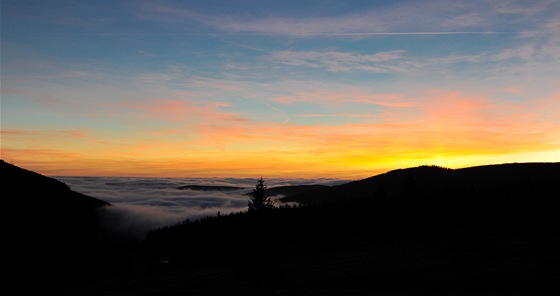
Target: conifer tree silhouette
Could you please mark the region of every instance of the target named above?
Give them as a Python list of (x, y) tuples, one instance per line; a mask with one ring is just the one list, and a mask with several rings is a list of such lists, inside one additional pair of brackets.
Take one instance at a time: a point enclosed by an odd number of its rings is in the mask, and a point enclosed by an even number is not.
[(261, 177), (252, 192), (248, 204), (248, 208), (250, 212), (255, 211), (259, 211), (272, 208), (272, 202), (265, 192), (266, 188), (265, 182), (262, 177)]

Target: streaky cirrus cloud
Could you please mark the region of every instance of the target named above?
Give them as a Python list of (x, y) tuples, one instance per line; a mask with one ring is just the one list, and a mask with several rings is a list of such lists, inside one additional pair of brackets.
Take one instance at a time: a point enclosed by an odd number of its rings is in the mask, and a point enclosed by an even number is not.
[(347, 88), (332, 90), (321, 90), (310, 92), (299, 93), (295, 95), (274, 97), (272, 100), (277, 103), (284, 104), (292, 104), (306, 102), (321, 105), (340, 106), (354, 103), (363, 104), (377, 105), (389, 107), (411, 107), (415, 105), (411, 98), (408, 98), (402, 94), (392, 93), (381, 94), (377, 93), (369, 92), (365, 89), (353, 88)]
[(216, 122), (224, 122), (228, 123), (235, 122), (246, 122), (248, 120), (233, 112), (228, 112), (220, 110), (230, 106), (230, 103), (216, 102), (205, 102), (203, 103), (187, 99), (174, 100), (170, 99), (155, 99), (145, 103), (133, 101), (121, 101), (119, 104), (125, 105), (131, 109), (141, 110), (145, 116), (145, 118), (171, 121), (188, 122), (201, 122), (205, 121)]
[(44, 172), (66, 174), (133, 175), (194, 175), (199, 176), (250, 175), (265, 172), (276, 175), (369, 176), (372, 172), (426, 163), (455, 166), (493, 162), (558, 160), (559, 90), (560, 3), (556, 1), (404, 1), (380, 2), (346, 1), (315, 2), (169, 1), (117, 1), (111, 6), (94, 6), (84, 3), (10, 1), (2, 4), (2, 157)]
[(326, 51), (322, 52), (312, 51), (295, 52), (291, 51), (280, 51), (272, 54), (271, 59), (283, 64), (294, 66), (302, 66), (314, 68), (324, 68), (329, 71), (338, 72), (345, 72), (357, 70), (381, 73), (401, 72), (405, 70), (401, 65), (395, 62), (395, 60), (401, 59), (405, 50), (398, 50), (374, 53), (372, 54), (362, 54), (350, 52)]
[(493, 32), (496, 24), (500, 24), (499, 29), (504, 32), (518, 31), (517, 24), (522, 21), (529, 22), (537, 26), (536, 16), (545, 15), (549, 11), (559, 7), (554, 1), (540, 1), (536, 3), (528, 1), (447, 1), (437, 0), (435, 1), (402, 1), (376, 9), (366, 9), (359, 12), (349, 12), (341, 14), (335, 14), (327, 9), (323, 9), (324, 13), (299, 17), (281, 16), (282, 11), (275, 13), (260, 13), (248, 10), (247, 17), (241, 18), (226, 11), (216, 14), (203, 11), (197, 11), (179, 3), (144, 3), (137, 11), (139, 17), (153, 21), (177, 24), (193, 22), (205, 25), (219, 31), (201, 31), (207, 33), (244, 33), (292, 35), (297, 36), (360, 34), (432, 34), (479, 33)]
[[(331, 161), (341, 166), (335, 170), (352, 171), (352, 166), (361, 161), (361, 165), (387, 163), (397, 158), (408, 159), (412, 161), (429, 159), (438, 154), (445, 163), (445, 157), (510, 154), (537, 151), (554, 151), (558, 148), (559, 128), (555, 113), (560, 109), (557, 93), (527, 101), (512, 101), (505, 104), (502, 98), (486, 96), (482, 94), (432, 89), (426, 89), (413, 95), (370, 94), (358, 91), (349, 94), (332, 92), (308, 93), (279, 101), (284, 104), (294, 103), (298, 100), (334, 106), (352, 103), (377, 104), (383, 107), (375, 113), (361, 114), (365, 122), (334, 124), (330, 123), (314, 124), (289, 123), (279, 126), (270, 122), (242, 121), (230, 121), (221, 119), (195, 121), (189, 132), (185, 128), (174, 131), (156, 129), (151, 139), (131, 137), (119, 140), (88, 133), (91, 153), (100, 159), (106, 159), (105, 165), (89, 165), (93, 172), (97, 167), (103, 176), (112, 170), (111, 161), (116, 161), (123, 167), (147, 167), (140, 174), (150, 175), (149, 163), (163, 168), (180, 165), (188, 172), (197, 173), (206, 170), (214, 174), (224, 167), (236, 168), (252, 174), (257, 167), (263, 168), (257, 155), (268, 157), (267, 169), (285, 171), (302, 171), (304, 165), (317, 170), (324, 170), (325, 176), (331, 172), (321, 164)], [(62, 154), (72, 155), (66, 133), (46, 131), (40, 132), (21, 131), (17, 133), (5, 132), (2, 138), (17, 142), (37, 141), (43, 137), (62, 144), (51, 146)], [(160, 105), (144, 105), (152, 120), (165, 118), (171, 122), (181, 121), (186, 114), (176, 110), (178, 102), (164, 102)], [(17, 160), (26, 150), (21, 148), (3, 151)], [(43, 157), (43, 153), (39, 149), (35, 153), (37, 160), (49, 158), (50, 152)], [(166, 135), (185, 135), (178, 138)], [(89, 149), (82, 149), (84, 156)], [(121, 159), (126, 154), (129, 160)], [(301, 112), (303, 116), (314, 117)]]

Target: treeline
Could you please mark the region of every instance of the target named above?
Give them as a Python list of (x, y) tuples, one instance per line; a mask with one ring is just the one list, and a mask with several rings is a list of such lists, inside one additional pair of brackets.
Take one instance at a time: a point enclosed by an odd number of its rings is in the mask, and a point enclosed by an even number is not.
[(276, 260), (286, 253), (305, 253), (335, 247), (346, 241), (371, 241), (409, 231), (427, 231), (444, 228), (477, 231), (557, 231), (554, 226), (559, 222), (560, 198), (560, 187), (558, 183), (526, 180), (522, 182), (457, 190), (449, 190), (433, 192), (423, 191), (416, 183), (414, 177), (409, 177), (401, 186), (401, 190), (396, 194), (387, 194), (382, 184), (373, 189), (369, 196), (337, 202), (317, 203), (304, 206), (283, 206), (258, 212), (246, 212), (210, 217), (195, 221), (186, 221), (150, 232), (145, 239), (146, 250), (153, 259), (192, 264), (229, 261), (239, 270), (263, 270), (253, 266), (259, 262), (267, 262), (266, 268), (274, 268)]

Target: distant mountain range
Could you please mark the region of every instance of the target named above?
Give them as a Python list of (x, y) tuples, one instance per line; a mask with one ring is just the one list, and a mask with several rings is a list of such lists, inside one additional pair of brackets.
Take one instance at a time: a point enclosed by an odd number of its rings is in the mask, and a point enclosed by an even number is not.
[[(269, 187), (267, 194), (271, 196), (285, 195), (280, 201), (308, 205), (301, 207), (281, 207), (264, 216), (241, 213), (211, 217), (194, 222), (185, 222), (155, 230), (140, 244), (113, 237), (99, 223), (99, 212), (111, 205), (105, 201), (76, 192), (58, 180), (0, 161), (1, 188), (8, 236), (4, 237), (8, 283), (18, 283), (18, 291), (24, 294), (41, 287), (43, 293), (74, 290), (68, 287), (75, 285), (79, 294), (94, 295), (88, 290), (94, 287), (103, 295), (134, 295), (145, 289), (159, 295), (166, 289), (172, 295), (215, 289), (227, 291), (239, 283), (235, 277), (281, 275), (299, 292), (336, 284), (342, 287), (356, 286), (375, 292), (384, 286), (395, 289), (412, 282), (429, 292), (437, 291), (443, 285), (448, 285), (444, 291), (458, 292), (467, 283), (476, 291), (486, 291), (485, 283), (493, 283), (495, 291), (501, 291), (505, 282), (514, 289), (527, 287), (528, 291), (545, 283), (557, 283), (558, 249), (560, 238), (557, 230), (560, 186), (560, 163), (519, 163), (479, 166), (459, 169), (425, 166), (396, 170), (361, 180), (335, 186), (313, 185)], [(181, 189), (200, 190), (237, 190), (232, 188), (187, 185)], [(161, 258), (168, 264), (170, 269), (162, 269)]]
[(231, 186), (213, 185), (184, 185), (186, 186), (181, 186), (176, 189), (183, 190), (204, 191), (229, 191), (245, 189), (244, 187)]
[[(265, 192), (268, 196), (276, 196), (281, 195), (288, 196), (307, 192), (322, 189), (328, 188), (331, 186), (323, 185), (316, 185), (292, 185), (271, 187), (266, 189)], [(207, 191), (223, 191), (246, 190), (250, 190), (250, 188), (233, 186), (211, 185), (186, 185), (178, 187), (179, 190)], [(250, 196), (251, 192), (250, 191), (245, 194)]]
[(517, 184), (521, 182), (530, 183), (536, 186), (543, 184), (560, 184), (560, 163), (512, 163), (510, 164), (487, 165), (456, 169), (451, 169), (435, 166), (424, 166), (395, 170), (361, 180), (335, 186), (322, 188), (308, 192), (292, 194), (281, 199), (282, 202), (297, 202), (306, 205), (330, 202), (342, 201), (352, 199), (373, 197), (380, 190), (388, 196), (398, 196), (407, 182), (414, 182), (417, 189), (425, 194), (435, 194), (445, 192), (462, 192), (482, 189), (495, 188)]
[[(560, 240), (558, 227), (560, 220), (560, 163), (514, 163), (457, 169), (427, 166), (395, 170), (365, 179), (336, 186), (315, 188), (302, 192), (291, 192), (281, 201), (302, 203), (306, 206), (287, 206), (255, 212), (236, 213), (183, 222), (149, 232), (145, 241), (146, 249), (152, 258), (162, 258), (183, 270), (184, 286), (183, 291), (205, 291), (205, 295), (219, 295), (239, 283), (248, 289), (266, 287), (266, 292), (253, 294), (240, 290), (239, 295), (271, 294), (275, 291), (297, 295), (338, 295), (520, 295), (542, 294), (551, 287), (557, 290)], [(206, 269), (215, 267), (213, 274), (225, 274), (221, 285), (214, 278), (208, 279)]]
[[(298, 194), (302, 194), (319, 190), (330, 188), (330, 186), (324, 185), (320, 185), (314, 184), (316, 185), (297, 185), (281, 186), (273, 187), (265, 189), (265, 194), (272, 197), (281, 195), (288, 196), (292, 196)], [(252, 193), (249, 191), (248, 195)]]

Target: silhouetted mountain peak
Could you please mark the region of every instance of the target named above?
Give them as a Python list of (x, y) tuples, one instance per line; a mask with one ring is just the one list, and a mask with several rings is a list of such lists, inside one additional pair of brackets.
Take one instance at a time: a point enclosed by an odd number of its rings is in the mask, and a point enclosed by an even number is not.
[(528, 181), (549, 183), (556, 182), (560, 185), (560, 163), (512, 163), (510, 164), (503, 164), (476, 166), (458, 169), (452, 169), (436, 166), (421, 166), (394, 170), (364, 179), (355, 181), (340, 185), (301, 194), (296, 194), (280, 199), (284, 202), (299, 202), (305, 204), (312, 204), (341, 201), (352, 199), (373, 197), (381, 185), (385, 194), (389, 196), (399, 196), (407, 182), (413, 181), (419, 190), (425, 192), (443, 192), (472, 190), (473, 188), (496, 187)]
[(38, 210), (46, 210), (43, 206), (60, 208), (65, 206), (69, 210), (76, 210), (80, 208), (92, 208), (109, 205), (109, 203), (74, 191), (66, 184), (53, 178), (47, 177), (38, 173), (10, 164), (0, 159), (0, 173), (2, 182), (1, 189), (7, 199), (8, 203), (34, 208)]
[(71, 190), (65, 183), (13, 165), (1, 160), (0, 165), (1, 186), (3, 206), (16, 219), (10, 224), (6, 241), (8, 259), (6, 265), (9, 274), (17, 279), (29, 279), (29, 283), (42, 287), (61, 287), (75, 281), (91, 278), (93, 274), (93, 266), (97, 266), (103, 254), (101, 250), (109, 238), (101, 228), (97, 209), (111, 205), (106, 202)]
[(69, 186), (55, 179), (46, 177), (38, 173), (24, 169), (8, 163), (3, 160), (0, 160), (0, 170), (2, 178), (2, 187), (16, 188), (19, 190), (29, 191), (52, 190), (70, 190)]

